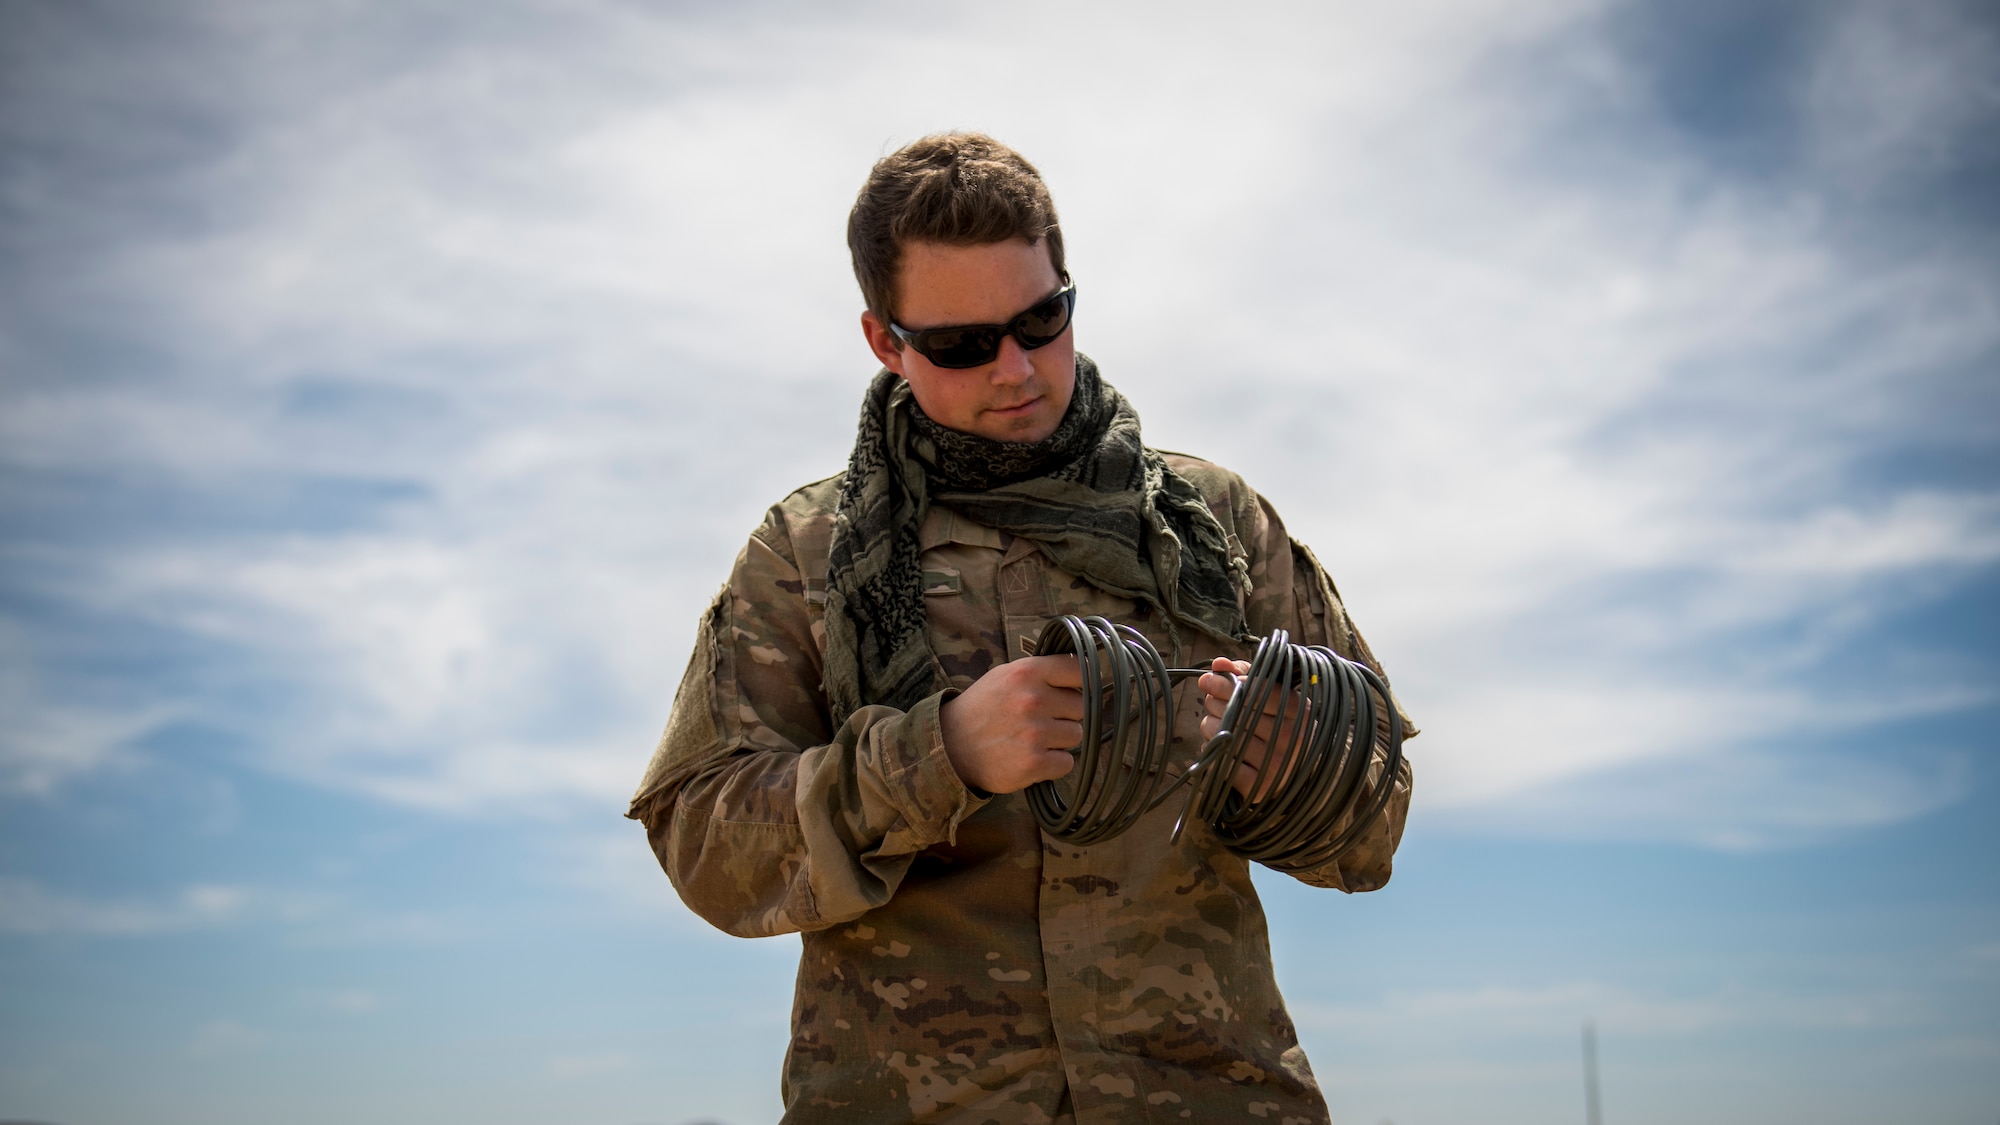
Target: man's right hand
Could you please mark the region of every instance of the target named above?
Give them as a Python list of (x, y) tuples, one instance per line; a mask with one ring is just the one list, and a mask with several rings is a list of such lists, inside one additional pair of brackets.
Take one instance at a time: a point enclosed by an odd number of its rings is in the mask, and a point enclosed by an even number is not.
[(1075, 758), (1068, 752), (1082, 740), (1084, 710), (1079, 663), (1072, 654), (1017, 659), (992, 669), (955, 698), (945, 703), (940, 712), (946, 754), (961, 780), (970, 787), (994, 794), (1016, 792), (1038, 782), (1064, 777), (1074, 768)]

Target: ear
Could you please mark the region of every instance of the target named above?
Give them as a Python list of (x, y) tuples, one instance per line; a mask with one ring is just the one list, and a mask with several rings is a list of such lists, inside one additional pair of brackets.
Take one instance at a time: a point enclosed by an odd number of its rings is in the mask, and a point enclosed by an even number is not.
[(886, 322), (871, 311), (864, 311), (861, 316), (861, 324), (864, 335), (872, 352), (885, 368), (899, 376), (904, 375), (904, 368), (907, 356), (901, 341), (889, 328)]

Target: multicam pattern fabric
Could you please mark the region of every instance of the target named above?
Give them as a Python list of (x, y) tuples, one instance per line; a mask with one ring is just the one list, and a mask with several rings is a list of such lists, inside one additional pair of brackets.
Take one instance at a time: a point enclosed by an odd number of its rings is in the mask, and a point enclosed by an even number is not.
[(824, 686), (836, 725), (868, 702), (906, 709), (938, 689), (927, 634), (915, 534), (933, 499), (990, 526), (1037, 540), (1058, 564), (1105, 589), (1165, 610), (1170, 634), (1182, 624), (1225, 641), (1244, 639), (1240, 599), (1249, 579), (1198, 490), (1143, 444), (1138, 414), (1080, 353), (1072, 402), (1057, 430), (1041, 443), (1004, 443), (946, 429), (923, 414), (904, 380), (882, 370), (865, 396), (859, 431), (836, 507), (825, 615), (828, 633)]
[[(822, 690), (829, 546), (842, 480), (837, 477), (800, 489), (768, 512), (706, 616), (664, 735), (631, 808), (685, 903), (720, 929), (746, 937), (802, 932), (802, 955), (782, 1090), (788, 1122), (1112, 1123), (1204, 1121), (1325, 1122), (1327, 1111), (1274, 981), (1264, 919), (1247, 864), (1197, 825), (1170, 846), (1173, 807), (1163, 807), (1123, 836), (1085, 849), (1045, 840), (1020, 794), (981, 799), (959, 782), (942, 748), (940, 705), (997, 664), (1028, 653), (1044, 622), (1062, 613), (1098, 614), (1133, 625), (1169, 651), (1161, 613), (1064, 570), (1043, 546), (933, 503), (917, 532), (931, 671), (945, 687), (906, 709), (869, 704), (836, 725)], [(1374, 666), (1375, 662), (1312, 554), (1292, 542), (1271, 507), (1229, 472), (1172, 453), (1164, 462), (1198, 489), (1252, 583), (1240, 604), (1252, 635), (1279, 627)], [(1368, 783), (1395, 786), (1387, 814), (1353, 851), (1323, 867), (1288, 873), (1312, 885), (1362, 892), (1385, 884), (1408, 808), (1410, 773), (1382, 778), (1379, 758)], [(1185, 762), (1200, 745), (1197, 708), (1184, 695), (1175, 746)], [(1177, 658), (1249, 655), (1251, 645), (1210, 640)]]

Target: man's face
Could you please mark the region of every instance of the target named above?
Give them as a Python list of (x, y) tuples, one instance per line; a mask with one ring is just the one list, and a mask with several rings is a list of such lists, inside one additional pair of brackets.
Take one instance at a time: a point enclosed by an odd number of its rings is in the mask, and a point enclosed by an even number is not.
[[(939, 369), (912, 348), (904, 347), (872, 311), (861, 317), (870, 346), (883, 365), (909, 383), (919, 406), (931, 419), (954, 430), (1005, 442), (1036, 442), (1053, 434), (1068, 408), (1075, 381), (1073, 332), (1069, 327), (1055, 341), (1029, 351), (1011, 336), (1003, 337), (996, 359), (980, 368)], [(1004, 324), (1055, 293), (1062, 286), (1044, 244), (1015, 239), (966, 247), (916, 241), (905, 245), (898, 277), (897, 323), (910, 331), (963, 325)]]

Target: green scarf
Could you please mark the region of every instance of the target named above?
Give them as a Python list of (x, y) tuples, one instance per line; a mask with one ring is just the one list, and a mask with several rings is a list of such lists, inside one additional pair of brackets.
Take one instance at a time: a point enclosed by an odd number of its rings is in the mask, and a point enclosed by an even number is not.
[(1004, 443), (950, 430), (924, 415), (905, 381), (884, 369), (871, 381), (835, 515), (825, 613), (827, 648), (823, 683), (837, 727), (864, 704), (885, 704), (906, 710), (944, 686), (927, 635), (917, 531), (932, 501), (979, 522), (1038, 542), (1057, 565), (1107, 592), (1163, 611), (1171, 632), (1177, 621), (1225, 642), (1249, 640), (1238, 595), (1249, 591), (1247, 563), (1231, 555), (1224, 532), (1195, 486), (1169, 469), (1160, 453), (1142, 445), (1139, 417), (1122, 395), (1100, 378), (1095, 363), (1079, 353), (1072, 399), (1058, 430), (1039, 443)]

